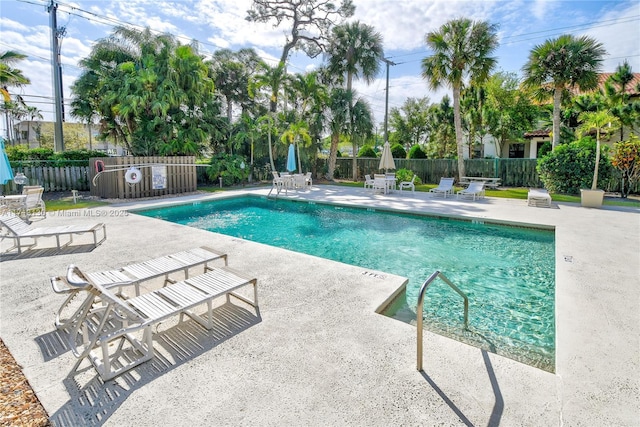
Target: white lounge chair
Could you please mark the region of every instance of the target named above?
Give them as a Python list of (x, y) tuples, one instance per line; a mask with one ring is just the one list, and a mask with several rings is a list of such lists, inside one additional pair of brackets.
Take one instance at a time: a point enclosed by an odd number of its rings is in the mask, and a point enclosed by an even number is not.
[[(164, 285), (177, 282), (170, 276), (176, 273), (181, 273), (185, 279), (189, 278), (190, 269), (202, 266), (205, 273), (211, 270), (209, 263), (218, 260), (224, 260), (224, 266), (228, 265), (227, 254), (208, 247), (202, 246), (153, 259), (128, 265), (118, 269), (88, 273), (84, 274), (92, 283), (96, 283), (108, 289), (121, 288), (117, 295), (122, 295), (122, 287), (135, 286), (135, 296), (140, 296), (140, 286), (142, 282), (149, 281), (164, 276)], [(51, 276), (50, 280), (52, 287), (57, 293), (68, 294), (67, 298), (61, 305), (56, 316), (55, 324), (58, 329), (67, 327), (77, 319), (77, 307), (73, 301), (81, 289), (68, 283), (65, 277), (59, 276)]]
[(453, 195), (454, 188), (453, 187), (455, 178), (446, 178), (442, 177), (438, 186), (434, 188), (429, 191), (433, 196), (442, 195), (445, 199), (449, 195)]
[[(9, 238), (14, 240), (14, 245), (3, 252), (9, 252), (16, 249), (18, 254), (22, 253), (23, 248), (29, 249), (35, 247), (38, 239), (42, 237), (55, 237), (58, 250), (69, 245), (73, 242), (73, 234), (79, 234), (92, 233), (94, 248), (106, 240), (106, 225), (102, 223), (91, 225), (74, 225), (32, 228), (29, 224), (13, 213), (5, 209), (0, 215), (0, 226), (7, 230), (1, 238)], [(68, 236), (68, 241), (61, 244), (61, 236)], [(102, 238), (98, 241), (98, 231), (102, 230)], [(27, 239), (33, 241), (28, 244), (23, 243)]]
[(480, 198), (484, 197), (485, 192), (484, 187), (484, 182), (471, 182), (467, 188), (457, 192), (457, 198), (461, 197), (472, 198), (475, 202), (476, 198)]
[(312, 186), (313, 181), (312, 178), (312, 174), (311, 172), (307, 172), (305, 176), (305, 186), (309, 188), (309, 190)]
[(411, 189), (412, 192), (415, 192), (415, 182), (416, 176), (415, 173), (411, 181), (410, 182), (404, 181), (400, 183), (399, 188), (400, 192), (402, 192), (404, 188), (409, 189)]
[(546, 189), (529, 189), (528, 194), (527, 200), (528, 206), (541, 207), (551, 207), (551, 202), (552, 200), (550, 195)]
[[(71, 265), (68, 270), (66, 279), (68, 283), (81, 289), (87, 295), (82, 307), (81, 314), (70, 332), (69, 339), (70, 348), (78, 359), (72, 369), (74, 373), (84, 359), (88, 358), (105, 382), (154, 357), (152, 337), (154, 327), (160, 323), (178, 315), (181, 322), (186, 314), (207, 329), (213, 328), (213, 300), (226, 295), (227, 303), (232, 296), (256, 308), (258, 307), (257, 294), (257, 279), (248, 277), (227, 267), (217, 267), (204, 274), (196, 276), (130, 299), (123, 299), (101, 285), (92, 282), (76, 267)], [(245, 286), (253, 286), (253, 300), (234, 292)], [(206, 314), (198, 314), (193, 309), (206, 304)]]

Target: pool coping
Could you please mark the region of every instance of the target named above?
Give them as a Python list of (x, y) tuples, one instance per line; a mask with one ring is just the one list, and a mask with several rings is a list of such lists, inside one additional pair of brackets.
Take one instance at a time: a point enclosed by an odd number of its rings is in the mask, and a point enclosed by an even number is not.
[[(125, 423), (190, 425), (199, 423), (275, 425), (284, 423), (310, 425), (468, 424), (543, 425), (634, 425), (639, 417), (639, 281), (640, 217), (637, 212), (617, 209), (586, 209), (573, 204), (556, 204), (550, 209), (527, 207), (525, 201), (486, 198), (480, 202), (434, 199), (419, 193), (397, 193), (384, 196), (349, 187), (315, 186), (312, 191), (289, 194), (292, 199), (340, 201), (344, 203), (507, 221), (521, 220), (556, 227), (556, 371), (553, 375), (433, 334), (425, 334), (425, 373), (415, 371), (415, 327), (376, 314), (376, 310), (390, 293), (399, 288), (405, 278), (381, 273), (384, 278), (367, 277), (361, 269), (248, 242), (166, 224), (136, 215), (125, 217), (101, 217), (108, 224), (109, 239), (94, 251), (1, 262), (1, 333), (51, 417), (59, 424), (73, 415), (100, 416), (109, 426)], [(230, 265), (256, 272), (262, 299), (259, 322), (154, 376), (141, 368), (133, 379), (135, 385), (126, 392), (119, 383), (96, 384), (87, 370), (73, 386), (65, 377), (74, 360), (68, 352), (43, 357), (40, 339), (51, 333), (52, 311), (59, 301), (46, 284), (46, 275), (62, 273), (70, 261), (95, 270), (152, 254), (166, 254), (170, 249), (159, 246), (142, 230), (151, 230), (171, 238), (172, 247), (189, 247), (201, 238), (224, 247), (230, 254)], [(319, 304), (306, 314), (287, 304), (288, 291), (305, 296), (309, 291)], [(99, 218), (51, 216), (40, 225), (95, 222)], [(160, 201), (166, 203), (222, 197), (216, 194)], [(152, 201), (115, 204), (113, 209), (125, 209), (158, 202)], [(95, 402), (100, 408), (87, 408), (85, 394), (102, 397)], [(245, 193), (266, 194), (268, 188), (228, 192), (229, 196)], [(181, 389), (199, 389), (197, 395), (176, 390)], [(110, 400), (105, 396), (120, 393), (121, 397)], [(21, 277), (17, 288), (12, 277)], [(211, 396), (226, 396), (219, 402)], [(313, 285), (322, 280), (322, 289)]]

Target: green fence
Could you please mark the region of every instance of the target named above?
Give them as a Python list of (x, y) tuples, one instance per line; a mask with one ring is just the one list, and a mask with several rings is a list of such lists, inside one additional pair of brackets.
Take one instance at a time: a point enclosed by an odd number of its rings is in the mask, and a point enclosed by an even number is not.
[[(544, 186), (540, 180), (536, 168), (538, 159), (519, 159), (498, 158), (494, 159), (465, 159), (466, 176), (471, 176), (500, 178), (502, 187), (521, 187), (540, 188)], [(439, 182), (441, 177), (457, 177), (457, 160), (453, 159), (394, 159), (396, 169), (407, 169), (412, 171), (425, 183), (435, 184)], [(365, 174), (372, 174), (381, 172), (378, 168), (380, 162), (379, 158), (357, 158), (358, 177), (362, 180)], [(352, 158), (337, 158), (335, 178), (350, 179), (352, 175)], [(610, 192), (619, 192), (621, 184), (621, 174), (616, 170), (613, 177), (609, 180), (600, 182), (599, 186)], [(631, 189), (632, 193), (636, 194), (640, 193), (640, 183), (636, 183)]]

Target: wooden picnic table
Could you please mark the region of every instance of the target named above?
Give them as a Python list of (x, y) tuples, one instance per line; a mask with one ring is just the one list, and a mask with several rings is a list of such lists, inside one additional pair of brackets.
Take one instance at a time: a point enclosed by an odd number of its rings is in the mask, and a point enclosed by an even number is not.
[(467, 185), (473, 182), (485, 182), (485, 187), (492, 188), (496, 188), (500, 186), (501, 178), (478, 177), (471, 177), (463, 176), (458, 184), (463, 185)]

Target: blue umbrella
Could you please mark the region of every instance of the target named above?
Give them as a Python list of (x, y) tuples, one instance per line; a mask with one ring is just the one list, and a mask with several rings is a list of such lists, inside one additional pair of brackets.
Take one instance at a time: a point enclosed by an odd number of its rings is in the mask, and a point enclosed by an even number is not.
[(1, 149), (0, 158), (0, 184), (6, 184), (8, 181), (13, 180), (14, 176), (5, 150), (4, 140), (0, 136), (0, 151)]
[(289, 147), (287, 161), (286, 169), (290, 172), (295, 171), (296, 169), (295, 148), (293, 144), (290, 144)]

